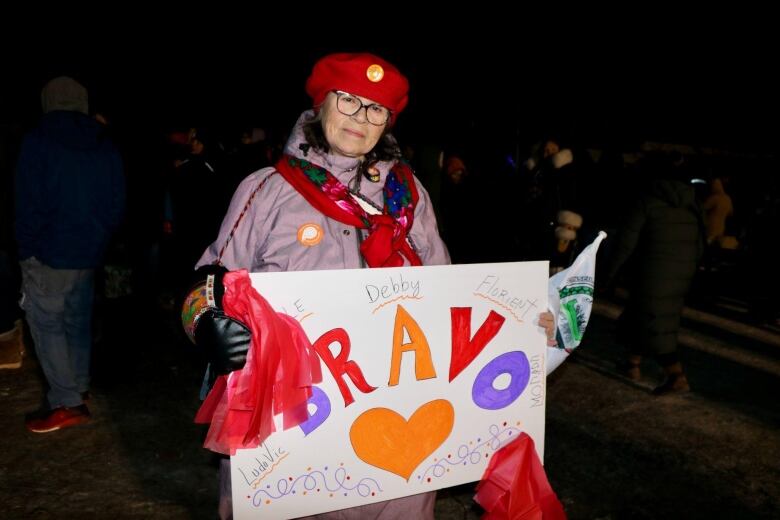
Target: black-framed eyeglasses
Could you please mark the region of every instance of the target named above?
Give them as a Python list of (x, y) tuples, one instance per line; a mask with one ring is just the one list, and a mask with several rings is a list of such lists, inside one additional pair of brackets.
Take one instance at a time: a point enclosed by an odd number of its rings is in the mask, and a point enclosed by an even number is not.
[(370, 123), (376, 126), (381, 126), (385, 124), (391, 116), (391, 111), (383, 105), (374, 103), (366, 105), (356, 96), (343, 91), (334, 90), (333, 92), (337, 95), (337, 101), (336, 105), (339, 112), (347, 116), (355, 116), (361, 109), (365, 108), (366, 120)]

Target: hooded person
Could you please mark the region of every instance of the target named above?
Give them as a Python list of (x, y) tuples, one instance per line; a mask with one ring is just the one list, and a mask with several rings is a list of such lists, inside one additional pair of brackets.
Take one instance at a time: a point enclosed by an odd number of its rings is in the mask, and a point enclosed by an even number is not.
[[(242, 269), (259, 272), (365, 268), (449, 264), (451, 259), (438, 231), (430, 197), (406, 163), (401, 160), (401, 151), (390, 130), (408, 102), (408, 81), (395, 66), (377, 56), (365, 53), (338, 53), (325, 56), (315, 64), (305, 86), (314, 106), (302, 113), (292, 131), (281, 159), (273, 166), (256, 171), (243, 180), (236, 191), (215, 241), (207, 248), (197, 265), (197, 281), (183, 306), (183, 326), (193, 340), (208, 353), (211, 373), (224, 374), (241, 369), (246, 361), (251, 335), (248, 326), (225, 315), (218, 303), (224, 272)], [(361, 519), (433, 518), (435, 491), (318, 515), (317, 518)], [(224, 458), (221, 467), (220, 515), (224, 518), (231, 514), (230, 459)]]

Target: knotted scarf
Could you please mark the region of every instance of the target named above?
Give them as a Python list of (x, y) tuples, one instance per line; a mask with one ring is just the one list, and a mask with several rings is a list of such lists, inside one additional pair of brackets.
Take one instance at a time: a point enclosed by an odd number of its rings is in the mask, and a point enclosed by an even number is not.
[(418, 200), (418, 195), (411, 169), (399, 160), (387, 176), (383, 191), (384, 205), (382, 214), (372, 215), (367, 213), (352, 196), (346, 186), (324, 168), (304, 160), (285, 154), (275, 166), (288, 183), (292, 185), (313, 207), (328, 217), (348, 225), (369, 230), (368, 237), (362, 242), (360, 250), (369, 267), (399, 267), (404, 265), (404, 257), (414, 266), (422, 265), (420, 258), (406, 239), (413, 223), (414, 210)]

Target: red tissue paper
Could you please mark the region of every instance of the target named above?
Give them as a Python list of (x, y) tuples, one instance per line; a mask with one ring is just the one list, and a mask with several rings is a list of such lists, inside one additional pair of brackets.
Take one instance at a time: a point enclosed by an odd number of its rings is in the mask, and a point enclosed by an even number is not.
[(493, 456), (476, 490), (475, 501), (481, 505), (486, 512), (481, 520), (566, 520), (566, 515), (560, 502), (551, 487), (535, 449), (533, 440), (525, 433), (521, 433), (517, 439), (497, 451)]

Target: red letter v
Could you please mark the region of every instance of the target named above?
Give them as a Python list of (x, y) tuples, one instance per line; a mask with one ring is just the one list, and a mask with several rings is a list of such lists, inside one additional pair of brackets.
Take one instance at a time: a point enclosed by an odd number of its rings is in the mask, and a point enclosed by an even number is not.
[(451, 307), (452, 349), (449, 376), (449, 381), (452, 382), (475, 358), (497, 334), (505, 321), (504, 317), (491, 310), (487, 318), (480, 327), (472, 339), (470, 335), (471, 317), (471, 307)]

